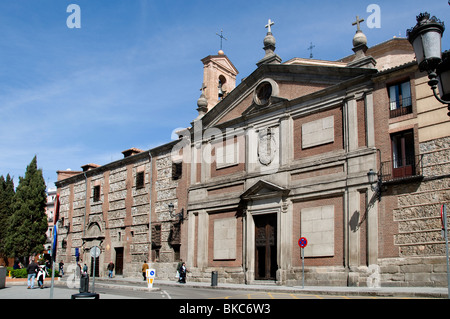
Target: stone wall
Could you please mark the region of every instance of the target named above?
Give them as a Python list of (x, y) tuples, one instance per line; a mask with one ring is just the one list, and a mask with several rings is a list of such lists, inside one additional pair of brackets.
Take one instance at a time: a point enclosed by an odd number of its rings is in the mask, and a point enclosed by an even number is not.
[[(178, 212), (177, 185), (178, 185), (177, 181), (172, 179), (172, 160), (169, 152), (160, 156), (156, 160), (156, 167), (157, 171), (155, 183), (155, 194), (156, 192), (155, 206), (156, 222), (161, 224), (161, 246), (159, 254), (159, 262), (164, 263), (170, 263), (175, 262), (173, 249), (168, 242), (172, 225), (168, 207), (171, 202), (174, 206), (174, 212)], [(171, 269), (170, 265), (167, 266)]]
[[(450, 137), (446, 137), (419, 144), (422, 157), (422, 168), (423, 180), (414, 182), (414, 191), (399, 193), (397, 197), (397, 207), (393, 212), (394, 222), (398, 223), (398, 231), (394, 237), (394, 244), (398, 249), (398, 258), (383, 258), (379, 262), (382, 284), (401, 286), (405, 285), (418, 286), (443, 286), (447, 285), (445, 257), (445, 241), (441, 234), (441, 222), (440, 213), (441, 205), (447, 203), (447, 208), (450, 203)], [(399, 184), (392, 187), (402, 188), (407, 186)]]

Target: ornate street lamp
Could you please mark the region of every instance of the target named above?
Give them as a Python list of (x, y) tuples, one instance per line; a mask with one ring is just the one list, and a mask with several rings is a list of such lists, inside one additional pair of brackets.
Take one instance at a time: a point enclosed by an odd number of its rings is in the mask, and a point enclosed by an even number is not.
[[(418, 23), (412, 28), (407, 30), (408, 41), (412, 44), (420, 71), (426, 71), (430, 80), (428, 83), (433, 91), (434, 95), (438, 101), (444, 104), (450, 104), (449, 98), (450, 98), (450, 63), (447, 54), (442, 55), (441, 42), (442, 35), (445, 29), (444, 23), (434, 16), (430, 17), (429, 13), (425, 12), (420, 14), (416, 17)], [(440, 97), (436, 91), (439, 84)], [(447, 107), (450, 111), (450, 105)], [(448, 114), (450, 116), (450, 112)]]
[(174, 215), (174, 207), (173, 203), (169, 203), (168, 205), (170, 217), (173, 218), (174, 218), (178, 217), (180, 221), (183, 221), (184, 219), (184, 209), (182, 208), (180, 213), (175, 213)]
[(381, 199), (382, 186), (382, 182), (381, 175), (380, 175), (373, 171), (371, 168), (367, 174), (369, 182), (369, 183), (371, 186), (372, 191), (376, 192), (378, 199), (379, 202)]

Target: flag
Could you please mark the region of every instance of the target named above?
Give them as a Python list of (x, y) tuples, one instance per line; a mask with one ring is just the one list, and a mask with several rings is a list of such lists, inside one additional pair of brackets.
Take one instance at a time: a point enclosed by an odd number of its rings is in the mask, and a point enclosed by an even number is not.
[(59, 218), (60, 207), (59, 194), (56, 195), (55, 203), (54, 216), (53, 221), (54, 219), (54, 224), (56, 224)]
[(56, 259), (57, 247), (57, 233), (58, 231), (56, 223), (53, 228), (53, 233), (52, 250), (52, 254), (51, 256), (53, 261), (57, 260)]

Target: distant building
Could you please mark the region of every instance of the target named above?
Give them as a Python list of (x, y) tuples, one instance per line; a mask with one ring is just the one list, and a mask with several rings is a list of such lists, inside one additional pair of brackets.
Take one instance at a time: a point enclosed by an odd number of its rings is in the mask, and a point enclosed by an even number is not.
[[(395, 38), (368, 49), (366, 37), (359, 28), (353, 40), (354, 54), (338, 61), (328, 61), (294, 58), (285, 62), (275, 53), (276, 43), (269, 21), (264, 47), (265, 55), (258, 61), (256, 70), (236, 85), (237, 70), (223, 52), (202, 59), (204, 66), (202, 93), (197, 103), (199, 116), (185, 129), (179, 131), (180, 139), (146, 151), (131, 149), (124, 151), (123, 159), (101, 166), (89, 164), (77, 173), (58, 172), (57, 188), (60, 195), (63, 224), (60, 234), (64, 244), (58, 245), (58, 256), (68, 263), (74, 263), (77, 249), (83, 262), (94, 267), (89, 252), (96, 245), (102, 252), (97, 260), (98, 275), (105, 276), (107, 263), (112, 260), (116, 265), (116, 275), (140, 277), (140, 268), (144, 260), (150, 261), (159, 278), (173, 279), (178, 260), (186, 261), (191, 281), (209, 281), (213, 270), (219, 272), (219, 282), (252, 283), (259, 280), (268, 280), (283, 285), (298, 285), (301, 281), (301, 252), (297, 242), (301, 236), (309, 240), (305, 249), (306, 285), (339, 285), (446, 286), (444, 243), (440, 235), (440, 205), (450, 202), (450, 128), (445, 106), (435, 100), (427, 84), (427, 75), (419, 72), (412, 48), (407, 39)], [(369, 183), (368, 174), (372, 170), (380, 176), (381, 194)]]
[(55, 202), (56, 198), (57, 190), (56, 188), (49, 188), (46, 190), (47, 200), (45, 211), (47, 218), (48, 224), (48, 228), (46, 233), (47, 237), (47, 239), (44, 246), (45, 249), (44, 254), (48, 254), (48, 258), (50, 256), (49, 253), (51, 249), (52, 240), (53, 234), (54, 218)]

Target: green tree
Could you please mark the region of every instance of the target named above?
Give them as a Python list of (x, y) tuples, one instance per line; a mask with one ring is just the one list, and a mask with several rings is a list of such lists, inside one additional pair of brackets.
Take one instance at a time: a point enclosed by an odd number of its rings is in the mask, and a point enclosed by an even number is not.
[[(27, 167), (24, 178), (19, 177), (19, 183), (16, 189), (12, 206), (13, 208), (13, 213), (9, 220), (9, 223), (6, 242), (6, 247), (9, 257), (25, 258), (42, 252), (44, 244), (46, 240), (46, 233), (48, 225), (47, 218), (45, 211), (46, 203), (46, 185), (42, 174), (42, 170), (37, 168), (37, 159), (36, 155)], [(29, 262), (26, 258), (25, 262)]]
[(9, 218), (10, 218), (13, 212), (12, 206), (13, 198), (15, 193), (14, 188), (14, 183), (12, 178), (7, 173), (6, 180), (3, 175), (0, 178), (0, 256), (4, 258), (4, 259), (7, 264), (7, 256), (8, 254), (6, 249), (5, 244), (9, 222)]

